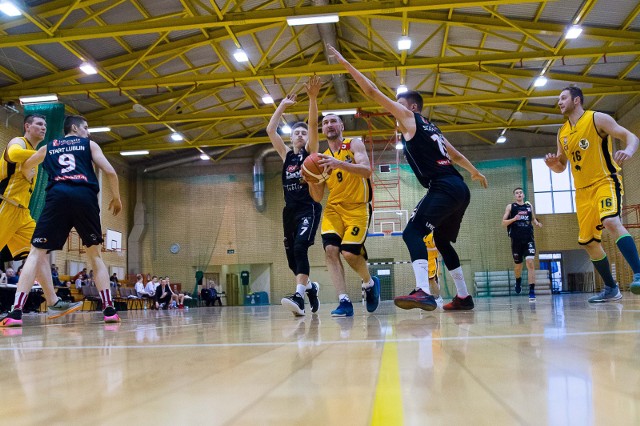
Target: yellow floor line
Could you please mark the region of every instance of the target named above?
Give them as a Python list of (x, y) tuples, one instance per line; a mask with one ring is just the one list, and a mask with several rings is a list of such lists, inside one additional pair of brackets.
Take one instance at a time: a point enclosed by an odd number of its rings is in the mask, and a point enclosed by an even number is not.
[(383, 353), (379, 371), (371, 425), (375, 426), (403, 425), (403, 405), (398, 360), (397, 343), (393, 342), (386, 342), (383, 349)]

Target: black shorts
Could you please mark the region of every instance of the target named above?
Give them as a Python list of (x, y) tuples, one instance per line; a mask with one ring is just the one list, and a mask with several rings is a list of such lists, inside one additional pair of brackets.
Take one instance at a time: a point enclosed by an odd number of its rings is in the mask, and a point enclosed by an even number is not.
[(317, 203), (311, 205), (295, 206), (284, 206), (283, 213), (284, 245), (286, 249), (293, 248), (296, 242), (301, 243), (303, 242), (310, 246), (314, 244), (316, 233), (321, 220), (322, 208), (321, 204)]
[(456, 241), (464, 214), (470, 202), (470, 191), (463, 179), (456, 176), (442, 178), (432, 181), (428, 192), (417, 205), (412, 214), (409, 220), (421, 227), (423, 226), (429, 230), (434, 232), (434, 236), (443, 237), (452, 242)]
[(32, 241), (33, 246), (51, 251), (62, 249), (72, 228), (76, 229), (84, 245), (88, 247), (103, 243), (100, 219), (100, 211), (96, 192), (91, 188), (79, 185), (56, 184), (47, 191), (44, 208), (37, 222)]
[(532, 239), (512, 239), (511, 243), (512, 253), (513, 259), (515, 264), (522, 264), (523, 260), (529, 257), (535, 257), (536, 252), (534, 240)]

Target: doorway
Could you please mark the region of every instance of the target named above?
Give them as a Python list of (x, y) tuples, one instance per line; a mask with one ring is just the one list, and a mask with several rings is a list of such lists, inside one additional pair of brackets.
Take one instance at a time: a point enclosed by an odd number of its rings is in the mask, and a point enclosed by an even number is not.
[(550, 281), (552, 294), (559, 294), (562, 290), (563, 286), (562, 263), (562, 253), (543, 253), (539, 255), (540, 269), (547, 271)]

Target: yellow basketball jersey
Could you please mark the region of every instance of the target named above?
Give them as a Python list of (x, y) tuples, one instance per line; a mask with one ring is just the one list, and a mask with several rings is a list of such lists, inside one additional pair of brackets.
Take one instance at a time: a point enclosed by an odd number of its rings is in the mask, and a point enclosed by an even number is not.
[[(326, 182), (330, 192), (327, 203), (332, 204), (352, 204), (369, 203), (372, 198), (372, 190), (370, 180), (344, 170), (333, 170)], [(330, 155), (339, 160), (351, 163), (355, 162), (353, 153), (350, 148), (351, 139), (345, 139), (337, 152), (332, 152), (330, 148), (323, 153), (326, 155)]]
[[(28, 207), (33, 187), (37, 176), (34, 175), (33, 182), (29, 182), (21, 172), (22, 163), (10, 163), (5, 159), (6, 149), (0, 158), (0, 193), (6, 198), (16, 202), (23, 206)], [(26, 138), (21, 138), (25, 143), (25, 148), (30, 150), (34, 149)]]
[(619, 174), (620, 168), (613, 159), (611, 138), (607, 137), (603, 138), (599, 135), (594, 122), (594, 111), (586, 110), (573, 128), (568, 119), (561, 128), (558, 135), (560, 145), (570, 163), (576, 189), (587, 187), (603, 180), (607, 180), (619, 183), (621, 182)]

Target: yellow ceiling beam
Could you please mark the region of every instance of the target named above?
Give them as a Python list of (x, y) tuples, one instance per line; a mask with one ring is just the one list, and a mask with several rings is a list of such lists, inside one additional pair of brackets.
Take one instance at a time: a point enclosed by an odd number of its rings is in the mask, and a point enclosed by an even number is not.
[[(139, 150), (143, 149), (151, 151), (170, 150), (179, 150), (197, 147), (202, 148), (254, 144), (264, 144), (269, 143), (269, 138), (265, 136), (255, 136), (248, 138), (221, 138), (205, 140), (201, 140), (194, 144), (179, 142), (180, 143), (163, 141), (159, 142), (144, 142), (132, 143), (128, 141), (121, 142), (105, 145), (102, 148), (106, 154), (111, 154), (118, 153), (122, 151)], [(438, 127), (445, 133), (473, 132), (476, 131), (502, 129), (506, 125), (502, 122), (481, 122), (479, 123), (442, 125)], [(515, 121), (508, 126), (511, 128), (525, 128), (547, 126), (557, 126), (562, 124), (564, 120), (560, 118), (558, 119), (521, 121)], [(371, 134), (375, 136), (390, 135), (394, 130), (390, 127), (385, 129), (372, 130)], [(348, 131), (343, 134), (347, 137), (356, 137), (368, 134), (366, 130), (360, 131)]]
[[(209, 83), (230, 83), (235, 84), (246, 81), (258, 81), (264, 79), (279, 79), (303, 75), (318, 74), (324, 75), (342, 73), (346, 73), (345, 69), (339, 65), (316, 64), (303, 68), (295, 67), (272, 69), (264, 69), (256, 74), (250, 71), (241, 71), (200, 75), (190, 75), (167, 78), (154, 78), (122, 81), (115, 87), (110, 83), (92, 83), (63, 86), (42, 86), (22, 90), (9, 87), (2, 89), (6, 98), (38, 94), (45, 92), (66, 95), (83, 94), (89, 92), (101, 92), (119, 90), (182, 86)], [(422, 58), (407, 59), (406, 64), (402, 65), (395, 61), (382, 62), (360, 61), (355, 61), (353, 65), (363, 72), (397, 71), (401, 69), (424, 69), (444, 67), (469, 66), (486, 66), (490, 64), (501, 64), (534, 61), (542, 61), (567, 57), (578, 58), (583, 57), (588, 58), (602, 55), (602, 50), (598, 47), (563, 49), (556, 53), (543, 51), (529, 52), (508, 52), (497, 54), (485, 54), (465, 56)], [(608, 57), (636, 54), (640, 54), (640, 45), (628, 44), (629, 45), (610, 46), (607, 53)]]
[[(149, 116), (123, 119), (111, 120), (107, 118), (92, 120), (91, 125), (96, 126), (107, 126), (116, 127), (138, 125), (150, 125), (164, 123), (190, 123), (214, 120), (223, 120), (242, 119), (254, 117), (270, 117), (273, 113), (273, 107), (260, 107), (262, 108), (200, 114), (196, 113), (168, 115), (159, 120)], [(432, 107), (465, 104), (479, 104), (501, 102), (556, 98), (559, 94), (557, 90), (547, 90), (545, 91), (535, 91), (528, 95), (519, 92), (476, 95), (439, 96), (432, 98), (424, 98), (424, 107)], [(601, 96), (640, 93), (640, 85), (634, 86), (618, 86), (586, 88), (582, 91), (585, 96)], [(339, 103), (324, 105), (319, 105), (319, 110), (328, 109), (339, 109), (360, 108), (364, 110), (373, 110), (377, 111), (381, 109), (379, 105), (369, 102), (354, 102), (349, 104)], [(305, 115), (309, 112), (307, 106), (296, 106), (290, 110), (287, 110), (287, 114), (298, 115)]]
[(145, 34), (157, 32), (196, 30), (254, 24), (285, 22), (287, 17), (335, 13), (341, 16), (358, 16), (376, 14), (390, 14), (421, 11), (509, 4), (535, 3), (539, 0), (465, 0), (461, 1), (445, 0), (395, 0), (379, 2), (359, 2), (346, 4), (270, 9), (248, 12), (225, 13), (223, 20), (215, 16), (200, 16), (161, 20), (146, 20), (96, 27), (89, 27), (57, 30), (54, 34), (40, 33), (18, 34), (3, 38), (0, 42), (0, 48), (27, 45), (58, 43), (66, 41), (86, 40), (120, 36)]

